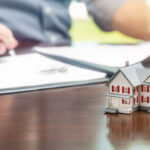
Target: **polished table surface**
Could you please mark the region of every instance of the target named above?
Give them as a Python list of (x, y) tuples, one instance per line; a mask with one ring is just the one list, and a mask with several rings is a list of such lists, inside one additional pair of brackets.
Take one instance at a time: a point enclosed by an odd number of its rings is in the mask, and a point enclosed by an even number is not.
[(106, 103), (105, 95), (107, 91), (107, 88), (105, 84), (97, 84), (93, 85), (83, 86), (65, 88), (44, 90), (38, 91), (14, 94), (4, 95), (0, 95), (0, 150), (150, 150), (150, 114), (145, 112), (138, 112), (128, 115), (119, 114), (115, 115), (108, 114), (104, 114), (104, 110)]
[(150, 149), (150, 114), (143, 112), (136, 112), (130, 115), (117, 114), (117, 115), (104, 114), (106, 88), (105, 84), (96, 84), (94, 85), (84, 86), (65, 88), (46, 90), (15, 94), (5, 95), (0, 96), (0, 149), (5, 150), (75, 150), (127, 150)]

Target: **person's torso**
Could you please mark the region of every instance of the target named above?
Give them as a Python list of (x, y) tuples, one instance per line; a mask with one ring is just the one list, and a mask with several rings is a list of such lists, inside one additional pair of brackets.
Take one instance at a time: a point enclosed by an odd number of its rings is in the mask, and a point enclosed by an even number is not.
[(70, 19), (68, 11), (69, 3), (70, 5), (70, 0), (0, 0), (0, 22), (3, 23), (9, 27), (14, 33), (17, 39), (22, 40), (31, 40), (48, 43), (57, 44), (61, 43), (63, 44), (67, 43), (66, 44), (70, 42), (70, 39), (68, 35), (68, 31), (70, 27)]

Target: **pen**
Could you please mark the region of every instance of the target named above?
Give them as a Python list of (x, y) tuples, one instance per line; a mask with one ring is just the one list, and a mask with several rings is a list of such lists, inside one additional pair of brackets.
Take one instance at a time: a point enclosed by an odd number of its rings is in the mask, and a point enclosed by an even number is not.
[(14, 49), (12, 49), (8, 51), (9, 55), (14, 57), (15, 55), (16, 57), (16, 53)]

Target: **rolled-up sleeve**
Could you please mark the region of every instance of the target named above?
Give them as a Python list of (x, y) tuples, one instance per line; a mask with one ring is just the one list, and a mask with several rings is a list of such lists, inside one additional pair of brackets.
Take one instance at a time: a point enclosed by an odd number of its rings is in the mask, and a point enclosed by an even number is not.
[(106, 31), (110, 31), (112, 30), (111, 26), (111, 22), (113, 17), (117, 11), (127, 0), (84, 0), (84, 2), (85, 2), (89, 13), (93, 18), (95, 22), (102, 30)]

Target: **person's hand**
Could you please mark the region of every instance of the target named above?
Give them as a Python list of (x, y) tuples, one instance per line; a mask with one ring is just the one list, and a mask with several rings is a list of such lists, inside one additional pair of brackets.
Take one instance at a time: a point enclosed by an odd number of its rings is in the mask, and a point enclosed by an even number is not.
[(18, 42), (13, 35), (12, 31), (6, 26), (2, 24), (0, 24), (0, 55), (4, 55), (5, 54), (7, 50), (16, 48), (18, 46)]
[(145, 0), (127, 0), (127, 2), (123, 5), (120, 8), (116, 13), (113, 18), (111, 24), (112, 22), (112, 29), (117, 30), (125, 34), (135, 38), (144, 40), (149, 41), (150, 41), (150, 9)]

